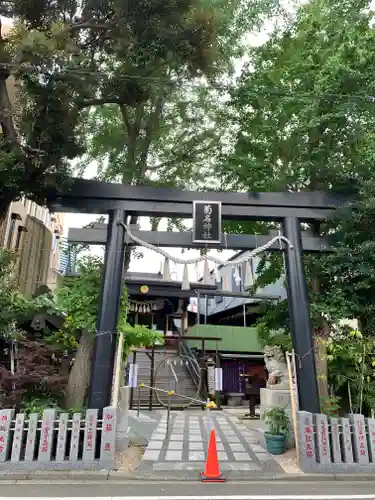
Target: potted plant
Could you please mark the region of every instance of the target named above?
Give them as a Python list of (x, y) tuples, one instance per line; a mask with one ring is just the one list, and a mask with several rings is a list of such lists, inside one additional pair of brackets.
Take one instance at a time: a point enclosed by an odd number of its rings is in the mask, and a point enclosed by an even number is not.
[(267, 411), (262, 415), (269, 430), (265, 432), (266, 447), (268, 452), (275, 455), (280, 455), (286, 452), (286, 439), (289, 433), (289, 427), (290, 423), (289, 418), (285, 410), (279, 407), (275, 407)]

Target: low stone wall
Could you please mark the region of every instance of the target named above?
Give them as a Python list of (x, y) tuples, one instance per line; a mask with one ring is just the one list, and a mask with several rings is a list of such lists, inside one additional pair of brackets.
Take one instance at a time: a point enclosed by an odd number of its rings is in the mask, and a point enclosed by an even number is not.
[(330, 418), (322, 414), (313, 414), (301, 411), (297, 413), (297, 423), (300, 469), (305, 472), (375, 472), (375, 419), (368, 419), (358, 414), (351, 415), (347, 418)]
[(67, 413), (61, 413), (57, 419), (56, 409), (46, 409), (43, 413), (42, 420), (38, 414), (14, 414), (14, 409), (0, 410), (0, 470), (36, 470), (101, 469), (114, 467), (115, 451), (116, 419), (117, 409), (109, 406), (103, 410), (103, 418), (98, 420), (98, 410), (87, 410), (85, 418), (79, 413), (74, 413), (71, 419)]

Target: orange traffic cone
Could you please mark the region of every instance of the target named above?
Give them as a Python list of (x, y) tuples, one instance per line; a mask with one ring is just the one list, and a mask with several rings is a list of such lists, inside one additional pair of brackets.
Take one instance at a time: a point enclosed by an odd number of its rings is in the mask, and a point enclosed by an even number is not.
[(216, 443), (216, 438), (215, 429), (211, 429), (210, 438), (206, 463), (204, 472), (201, 475), (201, 482), (225, 482), (226, 478), (222, 476), (219, 466), (218, 459)]

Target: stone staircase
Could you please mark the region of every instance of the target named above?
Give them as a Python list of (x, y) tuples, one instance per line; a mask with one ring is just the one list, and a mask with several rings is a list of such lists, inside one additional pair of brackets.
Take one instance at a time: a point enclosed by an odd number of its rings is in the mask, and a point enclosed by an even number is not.
[[(184, 396), (192, 398), (200, 398), (197, 388), (190, 375), (185, 362), (178, 357), (175, 350), (163, 349), (155, 349), (154, 358), (154, 386), (165, 391), (172, 390)], [(151, 376), (151, 349), (139, 349), (136, 354), (136, 363), (138, 366), (138, 384), (143, 383), (150, 386)], [(146, 388), (137, 389), (133, 390), (133, 408), (137, 408), (139, 398), (141, 408), (149, 408), (150, 389)], [(168, 405), (168, 394), (161, 392), (157, 392), (162, 404), (158, 399), (154, 390), (153, 397), (153, 408), (163, 408), (162, 403)], [(185, 407), (189, 401), (174, 394), (171, 398), (171, 408), (176, 409)], [(198, 407), (199, 403), (195, 403), (190, 406)], [(164, 361), (167, 357), (169, 360), (170, 364)]]

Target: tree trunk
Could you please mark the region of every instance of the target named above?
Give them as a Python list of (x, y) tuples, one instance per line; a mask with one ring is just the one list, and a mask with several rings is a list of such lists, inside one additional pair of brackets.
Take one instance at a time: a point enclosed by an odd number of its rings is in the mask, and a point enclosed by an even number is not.
[[(319, 323), (317, 327), (313, 328), (313, 339), (315, 350), (315, 359), (317, 380), (319, 397), (321, 404), (323, 404), (328, 401), (329, 397), (328, 382), (328, 369), (326, 348), (325, 341), (329, 334), (329, 326), (325, 318), (322, 315), (318, 320)], [(320, 291), (320, 282), (318, 277), (314, 276), (311, 280), (311, 287), (314, 292), (318, 294)], [(320, 232), (319, 223), (312, 225), (312, 230), (313, 236), (320, 236)]]
[(73, 365), (69, 375), (69, 378), (66, 391), (65, 406), (66, 409), (79, 409), (84, 407), (86, 399), (91, 373), (92, 360), (94, 349), (95, 336), (92, 332), (83, 331), (80, 340)]
[(327, 358), (326, 347), (322, 337), (314, 332), (315, 361), (316, 367), (317, 380), (319, 397), (321, 404), (323, 404), (328, 401), (329, 397), (328, 382), (328, 371)]

